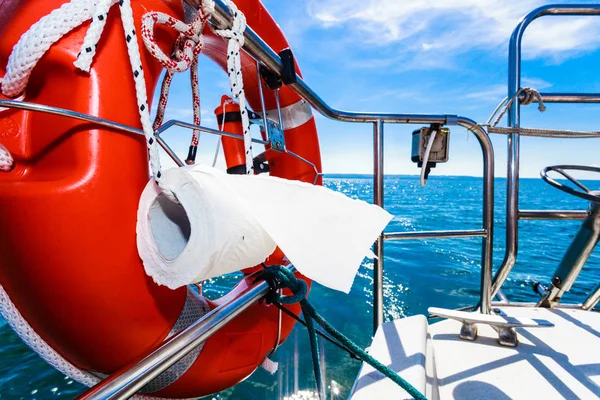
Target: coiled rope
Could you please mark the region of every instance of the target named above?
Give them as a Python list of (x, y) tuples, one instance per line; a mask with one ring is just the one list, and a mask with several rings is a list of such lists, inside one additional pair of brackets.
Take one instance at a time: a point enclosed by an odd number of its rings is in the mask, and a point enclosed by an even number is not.
[[(326, 321), (313, 307), (308, 301), (306, 297), (308, 290), (307, 284), (302, 280), (298, 279), (289, 269), (278, 266), (270, 266), (258, 274), (257, 280), (266, 280), (272, 289), (266, 297), (267, 301), (285, 309), (281, 305), (300, 303), (309, 336), (314, 373), (318, 392), (321, 399), (326, 400), (321, 373), (317, 335), (316, 323), (333, 339), (342, 347), (355, 354), (357, 358), (373, 367), (397, 384), (415, 399), (426, 400), (426, 397), (413, 386), (388, 367), (379, 362)], [(281, 289), (288, 289), (292, 292), (292, 296), (283, 296), (277, 291)]]
[(511, 98), (505, 97), (497, 106), (489, 118), (486, 124), (482, 125), (489, 133), (504, 134), (519, 134), (525, 136), (556, 138), (593, 138), (600, 137), (600, 131), (585, 131), (557, 130), (533, 128), (509, 127), (497, 127), (497, 125), (515, 101), (520, 101), (520, 104), (527, 105), (537, 102), (539, 112), (546, 112), (546, 107), (540, 94), (536, 89), (526, 87), (518, 90)]

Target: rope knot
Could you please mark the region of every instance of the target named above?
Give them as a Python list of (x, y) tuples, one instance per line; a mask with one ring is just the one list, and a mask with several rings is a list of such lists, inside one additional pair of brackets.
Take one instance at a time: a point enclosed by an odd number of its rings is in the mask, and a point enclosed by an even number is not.
[[(142, 28), (141, 33), (144, 44), (153, 57), (164, 67), (171, 72), (183, 72), (189, 69), (197, 56), (201, 53), (204, 44), (202, 32), (207, 21), (211, 14), (211, 7), (203, 7), (196, 15), (193, 21), (189, 24), (171, 17), (170, 15), (158, 12), (147, 12), (142, 18)], [(175, 42), (173, 50), (173, 57), (167, 56), (159, 47), (154, 36), (154, 29), (157, 24), (163, 25), (171, 28), (179, 32), (179, 36)]]
[[(546, 107), (540, 94), (535, 88), (526, 87), (518, 90), (511, 98), (505, 97), (496, 108), (484, 126), (494, 128), (497, 126), (501, 119), (513, 104), (515, 101), (519, 102), (523, 105), (528, 105), (534, 102), (538, 102), (538, 110), (542, 112), (546, 111)], [(520, 96), (524, 96), (521, 100)], [(496, 118), (492, 123), (495, 116)]]
[[(244, 14), (238, 10), (237, 6), (232, 2), (228, 0), (227, 5), (230, 10), (231, 15), (233, 16), (232, 27), (228, 29), (221, 29), (215, 30), (216, 34), (224, 39), (237, 42), (238, 46), (242, 48), (245, 42), (244, 36), (244, 32), (246, 29), (246, 19)], [(229, 59), (229, 53), (228, 56)]]
[(538, 108), (540, 112), (544, 112), (546, 110), (546, 106), (544, 104), (541, 96), (539, 92), (535, 89), (528, 87), (520, 89), (520, 92), (525, 96), (521, 101), (521, 105), (529, 105), (534, 102), (538, 102)]
[[(308, 292), (308, 287), (305, 281), (299, 279), (287, 268), (283, 267), (280, 265), (266, 267), (263, 271), (258, 273), (255, 281), (264, 280), (268, 283), (272, 290), (267, 296), (267, 301), (271, 303), (292, 304), (300, 302), (305, 299)], [(278, 293), (278, 289), (288, 289), (292, 292), (292, 296), (283, 296)]]

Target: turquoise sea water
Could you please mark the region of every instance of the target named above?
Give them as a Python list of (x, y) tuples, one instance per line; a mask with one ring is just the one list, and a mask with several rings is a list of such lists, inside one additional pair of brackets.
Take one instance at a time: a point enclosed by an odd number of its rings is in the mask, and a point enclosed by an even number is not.
[[(390, 242), (385, 245), (385, 316), (387, 320), (425, 312), (428, 306), (437, 306), (452, 308), (470, 305), (477, 301), (480, 275), (480, 239), (433, 240)], [(440, 229), (476, 229), (481, 227), (481, 178), (461, 177), (431, 177), (426, 188), (420, 188), (417, 176), (390, 176), (385, 179), (385, 208), (395, 216), (387, 229), (391, 231), (410, 231)], [(535, 301), (538, 297), (532, 292), (531, 285), (538, 280), (546, 284), (578, 227), (579, 221), (521, 221), (520, 226), (520, 252), (517, 264), (503, 288), (509, 299), (515, 301)], [(0, 399), (36, 399), (73, 398), (85, 389), (52, 369), (22, 343), (4, 322), (0, 320)], [(279, 371), (273, 376), (260, 369), (241, 385), (209, 398), (230, 399), (273, 399), (284, 398), (300, 390), (313, 391), (314, 387), (308, 342), (304, 328), (297, 327), (288, 340), (277, 352), (275, 359), (279, 362)], [(364, 347), (369, 345), (372, 332), (372, 262), (364, 262), (349, 296), (314, 284), (309, 298), (316, 308), (338, 328)], [(322, 344), (325, 376), (331, 398), (346, 398), (360, 366), (358, 362), (328, 343)], [(584, 209), (586, 202), (562, 193), (537, 179), (522, 179), (520, 200), (522, 209)], [(373, 195), (372, 177), (349, 175), (327, 177), (326, 186), (355, 198), (372, 201)], [(593, 287), (600, 278), (600, 251), (597, 248), (565, 301), (580, 301)], [(494, 267), (501, 263), (504, 253), (504, 215), (505, 179), (496, 179)], [(237, 280), (236, 275), (213, 280), (205, 289), (207, 296), (214, 298), (226, 292)], [(590, 182), (588, 187), (600, 188), (600, 182)]]

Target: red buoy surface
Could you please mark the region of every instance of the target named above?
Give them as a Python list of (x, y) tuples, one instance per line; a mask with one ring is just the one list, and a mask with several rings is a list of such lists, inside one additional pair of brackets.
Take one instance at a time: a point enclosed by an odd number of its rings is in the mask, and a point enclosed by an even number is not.
[[(140, 195), (149, 178), (147, 149), (144, 138), (56, 115), (11, 109), (0, 113), (0, 141), (12, 154), (16, 164), (10, 172), (0, 172), (0, 282), (23, 317), (52, 348), (80, 369), (109, 374), (138, 359), (163, 342), (182, 313), (188, 289), (171, 290), (157, 285), (145, 273), (136, 249), (136, 213)], [(88, 24), (73, 30), (50, 49), (35, 67), (26, 91), (25, 101), (54, 106), (100, 117), (140, 128), (134, 88), (118, 7), (112, 7), (90, 74), (79, 72), (73, 65)], [(279, 314), (276, 308), (257, 302), (207, 340), (196, 359), (181, 376), (154, 395), (169, 397), (196, 397), (216, 392), (236, 384), (251, 374), (276, 344)], [(65, 0), (0, 1), (0, 76), (15, 43), (31, 25), (61, 5)], [(246, 16), (248, 24), (277, 52), (289, 46), (277, 25), (258, 0), (239, 0), (235, 2)], [(309, 117), (301, 124), (285, 130), (287, 148), (308, 160), (321, 170), (318, 140), (314, 118)], [(314, 183), (315, 168), (283, 153), (270, 151), (269, 160), (271, 175)], [(182, 19), (181, 3), (173, 0), (131, 0), (138, 33), (141, 15), (148, 11), (160, 11)], [(245, 89), (250, 107), (260, 111), (255, 62), (244, 53), (243, 62)], [(224, 68), (227, 43), (206, 30), (205, 54)], [(142, 48), (142, 60), (149, 94), (153, 93), (162, 67)], [(156, 40), (168, 55), (177, 34), (165, 27), (157, 27)], [(280, 89), (282, 107), (294, 106), (302, 100), (288, 88)], [(283, 315), (281, 342), (293, 328), (294, 320)], [(267, 109), (275, 109), (274, 97), (265, 87)], [(274, 254), (269, 262), (280, 263), (283, 254)], [(234, 150), (227, 148), (227, 156), (240, 159)], [(208, 303), (214, 309), (222, 300)], [(298, 315), (299, 306), (288, 306)]]

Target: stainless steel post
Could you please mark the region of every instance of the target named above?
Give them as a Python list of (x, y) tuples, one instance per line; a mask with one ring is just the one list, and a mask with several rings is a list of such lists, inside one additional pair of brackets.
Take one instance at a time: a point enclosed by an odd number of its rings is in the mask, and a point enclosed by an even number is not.
[[(374, 204), (384, 207), (384, 124), (382, 120), (379, 120), (373, 124), (373, 135), (374, 151), (373, 155), (374, 167)], [(384, 238), (382, 233), (375, 243), (375, 253), (377, 257), (374, 261), (373, 305), (374, 309), (374, 333), (384, 321), (383, 310), (383, 284), (384, 262)]]
[(255, 302), (267, 294), (270, 289), (266, 282), (259, 282), (238, 297), (218, 307), (182, 331), (173, 336), (144, 358), (138, 362), (125, 367), (102, 381), (79, 397), (80, 400), (102, 400), (127, 398), (133, 395), (145, 385), (178, 361)]
[[(494, 278), (491, 295), (495, 295), (502, 285), (515, 263), (518, 252), (518, 225), (519, 213), (518, 209), (520, 138), (520, 134), (510, 134), (508, 138), (507, 185), (506, 246), (504, 259)], [(525, 16), (513, 32), (509, 44), (508, 97), (512, 98), (520, 88), (521, 82), (521, 46), (523, 34), (530, 23), (541, 16), (550, 15), (600, 15), (600, 5), (596, 4), (589, 5), (567, 5), (561, 6), (549, 5), (540, 7)], [(515, 100), (508, 111), (508, 127), (520, 127), (520, 103)]]
[(590, 211), (568, 210), (519, 210), (519, 219), (522, 220), (583, 220), (589, 215)]
[(586, 299), (582, 305), (582, 309), (586, 310), (588, 311), (593, 309), (600, 301), (600, 283), (598, 283), (587, 299)]
[(265, 99), (263, 89), (262, 78), (260, 70), (260, 63), (257, 61), (256, 63), (259, 94), (262, 112), (263, 126), (265, 137), (269, 141), (269, 134), (267, 118), (267, 111), (265, 103)]
[(580, 227), (578, 232), (564, 255), (552, 278), (552, 285), (546, 296), (540, 300), (538, 305), (544, 307), (552, 307), (560, 301), (563, 294), (569, 291), (600, 239), (600, 205), (592, 202), (590, 206), (591, 213), (583, 222)]
[(480, 311), (484, 314), (491, 314), (491, 304), (493, 296), (492, 291), (493, 245), (494, 221), (494, 153), (492, 144), (486, 131), (473, 121), (462, 117), (458, 117), (458, 124), (466, 128), (475, 135), (481, 147), (483, 155), (483, 228), (487, 234), (482, 241), (482, 265), (480, 289)]

